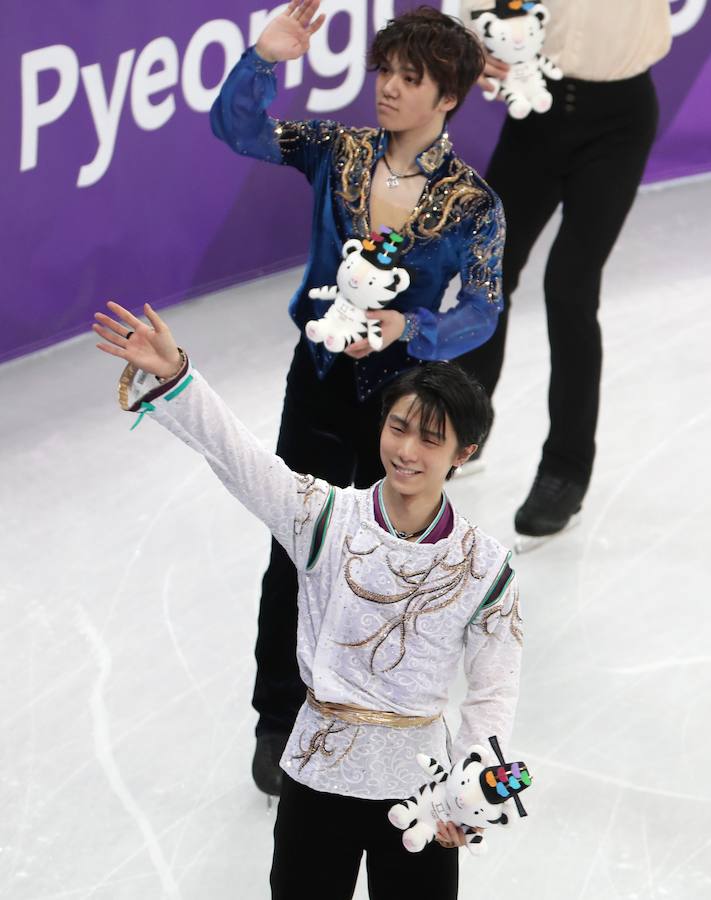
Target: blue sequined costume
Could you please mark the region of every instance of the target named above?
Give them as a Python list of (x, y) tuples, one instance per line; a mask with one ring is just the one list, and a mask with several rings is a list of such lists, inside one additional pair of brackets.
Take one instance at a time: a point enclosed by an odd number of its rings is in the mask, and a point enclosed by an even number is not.
[[(401, 231), (407, 241), (401, 263), (411, 272), (412, 286), (389, 306), (409, 315), (409, 341), (397, 341), (380, 353), (373, 353), (354, 365), (358, 397), (363, 400), (416, 360), (452, 359), (482, 344), (493, 334), (501, 307), (501, 260), (504, 237), (503, 212), (498, 198), (478, 174), (454, 154), (445, 134), (416, 158), (418, 166), (428, 179), (417, 207)], [(310, 252), (301, 284), (289, 306), (290, 315), (302, 331), (308, 320), (323, 317), (329, 303), (308, 298), (309, 289), (335, 283), (343, 243), (351, 237), (363, 238), (383, 224), (368, 221), (371, 173), (387, 149), (388, 135), (383, 130), (345, 127), (330, 121), (282, 121), (269, 117), (266, 110), (276, 95), (275, 69), (250, 47), (229, 75), (211, 111), (213, 133), (238, 153), (278, 164), (292, 165), (305, 174), (315, 191)], [(308, 344), (319, 377), (323, 379), (335, 360), (322, 344)], [(446, 286), (457, 275), (462, 280), (455, 307), (439, 312)]]

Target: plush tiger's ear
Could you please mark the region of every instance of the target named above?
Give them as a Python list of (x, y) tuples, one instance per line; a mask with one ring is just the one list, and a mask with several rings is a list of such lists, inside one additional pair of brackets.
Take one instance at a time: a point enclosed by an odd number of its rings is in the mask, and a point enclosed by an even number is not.
[(342, 249), (342, 254), (343, 260), (353, 253), (362, 251), (363, 245), (361, 241), (354, 238), (345, 242)]
[(541, 4), (536, 4), (531, 11), (531, 14), (536, 17), (539, 21), (542, 27), (549, 21), (550, 15), (550, 11), (546, 7)]
[(482, 763), (482, 757), (478, 752), (474, 751), (466, 758), (463, 764), (463, 770), (466, 770), (467, 766), (473, 763)]
[(476, 27), (483, 35), (483, 36), (488, 38), (492, 37), (491, 26), (498, 18), (491, 12), (485, 12), (476, 19)]
[(396, 293), (404, 292), (410, 285), (410, 275), (406, 269), (398, 267), (392, 270), (394, 289)]

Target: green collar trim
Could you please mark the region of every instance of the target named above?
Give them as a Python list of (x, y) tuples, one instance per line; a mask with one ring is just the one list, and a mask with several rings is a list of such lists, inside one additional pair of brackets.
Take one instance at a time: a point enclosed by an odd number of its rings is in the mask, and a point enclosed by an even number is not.
[[(378, 494), (378, 501), (380, 509), (389, 532), (394, 536), (403, 539), (401, 535), (393, 526), (388, 514), (383, 497), (383, 479), (379, 483), (377, 488)], [(443, 515), (447, 505), (447, 497), (443, 491), (440, 507), (435, 517), (423, 533), (417, 539), (414, 543), (422, 543), (438, 524)]]

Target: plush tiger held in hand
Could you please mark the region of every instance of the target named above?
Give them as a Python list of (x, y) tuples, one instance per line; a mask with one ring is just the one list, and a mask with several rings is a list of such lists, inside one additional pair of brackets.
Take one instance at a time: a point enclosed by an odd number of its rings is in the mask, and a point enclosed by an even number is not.
[(504, 81), (487, 76), (494, 86), (493, 90), (483, 93), (484, 98), (488, 100), (500, 98), (507, 104), (509, 116), (516, 119), (525, 118), (530, 112), (545, 113), (552, 107), (552, 96), (546, 85), (543, 75), (553, 80), (560, 80), (563, 76), (562, 72), (542, 51), (545, 35), (545, 27), (550, 17), (549, 11), (540, 3), (522, 2), (518, 0), (501, 0), (497, 3), (496, 12), (471, 13), (476, 31), (489, 53), (511, 67)]
[(322, 319), (308, 321), (305, 327), (306, 337), (315, 342), (323, 342), (328, 350), (335, 353), (342, 351), (355, 342), (366, 338), (374, 351), (382, 350), (383, 342), (379, 320), (367, 318), (365, 310), (379, 310), (410, 286), (410, 278), (406, 269), (396, 266), (403, 238), (389, 228), (382, 228), (380, 234), (373, 233), (367, 240), (350, 239), (343, 245), (343, 259), (336, 276), (337, 284), (309, 290), (309, 298), (334, 301)]
[[(475, 856), (489, 850), (480, 830), (493, 825), (508, 825), (511, 817), (511, 804), (515, 802), (520, 814), (526, 814), (518, 797), (519, 792), (531, 785), (531, 777), (524, 763), (504, 763), (502, 757), (498, 766), (483, 746), (476, 745), (471, 747), (466, 757), (455, 764), (448, 773), (435, 759), (422, 754), (417, 755), (417, 763), (435, 780), (422, 786), (414, 796), (391, 807), (387, 816), (393, 825), (403, 830), (403, 844), (410, 852), (419, 852), (436, 836), (438, 822), (452, 822), (464, 831), (468, 848)], [(497, 738), (490, 738), (493, 747), (498, 750)]]

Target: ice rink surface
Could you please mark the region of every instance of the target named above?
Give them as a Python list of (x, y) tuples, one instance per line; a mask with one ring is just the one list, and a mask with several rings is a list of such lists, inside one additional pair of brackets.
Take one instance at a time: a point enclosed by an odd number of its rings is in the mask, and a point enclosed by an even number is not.
[[(227, 495), (202, 460), (148, 420), (130, 433), (132, 419), (115, 404), (120, 363), (98, 353), (89, 335), (0, 367), (2, 539), (0, 565), (0, 897), (21, 900), (267, 900), (273, 817), (250, 778), (255, 716), (250, 706), (259, 583), (267, 554), (267, 531)], [(490, 837), (491, 853), (476, 860), (461, 850), (461, 897), (479, 900), (707, 900), (711, 895), (711, 274), (711, 179), (643, 192), (607, 267), (602, 308), (605, 356), (597, 467), (579, 527), (516, 561), (527, 633), (522, 691), (511, 756), (529, 763), (537, 783), (525, 796), (530, 818)], [(297, 334), (284, 309), (301, 273), (293, 271), (176, 306), (165, 314), (179, 342), (231, 406), (268, 445), (274, 446), (286, 370)], [(529, 488), (546, 431), (547, 345), (540, 285), (551, 228), (540, 241), (515, 299), (504, 375), (496, 399), (497, 419), (483, 473), (453, 482), (449, 493), (462, 512), (507, 544), (513, 540), (512, 515)], [(362, 879), (355, 897), (367, 897)]]

